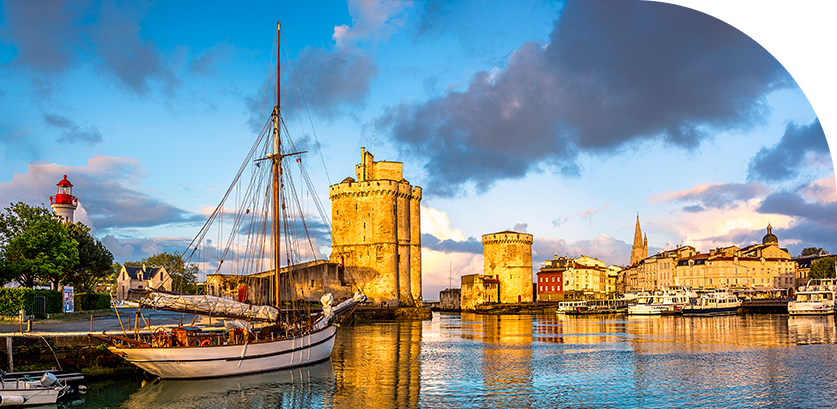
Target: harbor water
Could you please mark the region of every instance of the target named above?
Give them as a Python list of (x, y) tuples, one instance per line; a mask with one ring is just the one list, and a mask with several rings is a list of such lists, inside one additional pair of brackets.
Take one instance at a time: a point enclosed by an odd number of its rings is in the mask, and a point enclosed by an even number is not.
[(554, 316), (490, 315), (434, 313), (432, 321), (355, 323), (340, 327), (331, 360), (312, 366), (262, 374), (209, 380), (162, 381), (140, 378), (88, 382), (88, 391), (59, 406), (84, 408), (388, 408), (395, 407), (450, 408), (648, 407), (734, 407), (745, 408), (778, 407), (837, 408), (837, 328), (834, 317), (791, 317), (784, 315), (754, 315), (711, 317)]

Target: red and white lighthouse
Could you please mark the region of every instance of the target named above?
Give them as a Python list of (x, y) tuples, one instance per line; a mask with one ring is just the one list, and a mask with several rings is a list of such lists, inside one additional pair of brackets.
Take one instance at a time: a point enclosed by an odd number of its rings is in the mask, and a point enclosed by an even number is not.
[(72, 195), (72, 189), (73, 185), (69, 182), (66, 174), (64, 177), (57, 185), (58, 189), (56, 195), (50, 197), (51, 206), (53, 210), (62, 222), (73, 222), (73, 214), (78, 205), (78, 199)]

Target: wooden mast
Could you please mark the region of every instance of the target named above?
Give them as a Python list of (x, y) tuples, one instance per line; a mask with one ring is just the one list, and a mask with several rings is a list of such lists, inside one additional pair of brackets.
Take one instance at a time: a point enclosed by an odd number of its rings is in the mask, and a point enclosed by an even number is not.
[(280, 107), (280, 84), (281, 72), (280, 67), (281, 51), (281, 24), (277, 21), (277, 73), (276, 104), (274, 108), (273, 123), (274, 150), (272, 157), (273, 197), (273, 225), (274, 247), (275, 256), (274, 261), (275, 276), (274, 281), (274, 287), (276, 307), (281, 310), (281, 301), (280, 294), (281, 290), (280, 275), (280, 251), (281, 247), (280, 234), (280, 186), (279, 177), (281, 156), (280, 149), (279, 123)]

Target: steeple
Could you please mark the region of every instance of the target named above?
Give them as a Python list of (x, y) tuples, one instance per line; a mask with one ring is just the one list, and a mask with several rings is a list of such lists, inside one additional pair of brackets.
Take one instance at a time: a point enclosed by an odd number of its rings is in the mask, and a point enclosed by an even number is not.
[(646, 258), (647, 258), (647, 235), (643, 236), (640, 225), (639, 219), (639, 215), (637, 213), (637, 218), (635, 232), (631, 254), (630, 264), (632, 265)]

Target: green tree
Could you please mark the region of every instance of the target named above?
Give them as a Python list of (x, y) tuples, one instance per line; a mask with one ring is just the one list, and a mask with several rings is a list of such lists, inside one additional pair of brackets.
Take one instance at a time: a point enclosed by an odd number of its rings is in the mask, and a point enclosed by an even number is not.
[(835, 278), (835, 257), (824, 257), (813, 262), (811, 269), (808, 275), (809, 278)]
[(57, 219), (50, 218), (45, 220), (40, 220), (30, 224), (21, 232), (8, 240), (4, 250), (5, 263), (13, 272), (17, 280), (22, 286), (31, 287), (37, 283), (48, 282), (56, 289), (64, 277), (78, 262), (78, 244)]
[(815, 255), (820, 253), (823, 249), (822, 248), (814, 247), (807, 247), (809, 248), (804, 248), (801, 253), (801, 256)]
[(139, 262), (131, 261), (124, 263), (124, 265), (133, 266), (142, 266), (144, 263), (147, 266), (164, 267), (172, 279), (172, 290), (177, 292), (192, 293), (196, 293), (197, 289), (196, 282), (197, 276), (199, 269), (195, 264), (186, 264), (179, 255), (162, 252), (143, 259)]
[(10, 204), (10, 207), (5, 208), (5, 213), (0, 213), (0, 249), (5, 248), (9, 243), (11, 239), (21, 234), (30, 228), (35, 223), (48, 220), (53, 219), (53, 212), (45, 207), (34, 207), (22, 202)]
[(111, 272), (113, 257), (112, 253), (99, 241), (89, 234), (89, 228), (80, 222), (63, 224), (69, 234), (78, 244), (78, 262), (69, 272), (64, 281), (73, 285), (76, 292), (81, 293), (94, 292), (97, 284), (105, 281)]

